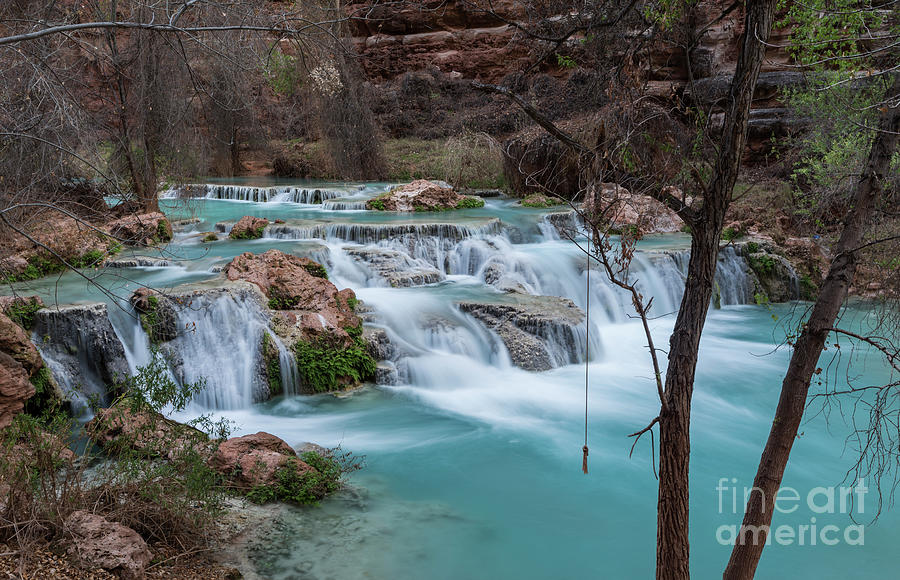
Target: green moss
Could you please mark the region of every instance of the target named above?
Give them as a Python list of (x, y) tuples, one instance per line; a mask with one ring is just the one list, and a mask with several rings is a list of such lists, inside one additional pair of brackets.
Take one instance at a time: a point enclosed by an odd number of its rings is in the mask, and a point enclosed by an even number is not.
[(803, 300), (811, 301), (815, 300), (818, 295), (818, 285), (813, 281), (809, 275), (803, 275), (800, 279), (799, 283), (800, 289), (800, 298)]
[(554, 204), (548, 200), (543, 200), (539, 199), (533, 200), (527, 198), (521, 201), (521, 205), (524, 207), (544, 209), (551, 208)]
[(61, 402), (58, 398), (54, 385), (51, 373), (48, 367), (44, 365), (30, 377), (30, 381), (35, 389), (35, 393), (26, 403), (25, 408), (25, 412), (34, 416), (42, 416), (53, 413), (58, 410)]
[(148, 307), (145, 311), (140, 313), (140, 319), (142, 327), (152, 343), (158, 342), (155, 338), (155, 329), (159, 322), (158, 308), (159, 304), (159, 300), (157, 296), (148, 296), (147, 301)]
[(34, 314), (43, 307), (36, 297), (31, 297), (26, 300), (16, 300), (5, 310), (5, 314), (14, 322), (20, 325), (26, 330), (31, 330), (34, 325)]
[(255, 503), (265, 503), (273, 501), (284, 501), (304, 505), (315, 504), (326, 495), (340, 488), (342, 471), (340, 464), (335, 459), (312, 452), (302, 453), (299, 459), (315, 469), (303, 471), (298, 470), (299, 460), (294, 458), (288, 459), (275, 471), (275, 484), (268, 486), (257, 486), (247, 493), (247, 498)]
[(246, 240), (259, 239), (263, 237), (265, 226), (261, 226), (251, 230), (247, 230), (236, 232), (233, 229), (229, 234), (229, 238), (237, 240)]
[(752, 270), (760, 277), (768, 277), (774, 274), (775, 270), (775, 260), (770, 256), (765, 254), (760, 256), (751, 256), (748, 258), (748, 262)]
[(163, 243), (171, 241), (172, 237), (172, 230), (168, 220), (163, 218), (158, 221), (156, 231), (154, 238), (154, 243)]
[(271, 335), (267, 332), (263, 333), (262, 348), (263, 359), (265, 363), (267, 381), (268, 383), (271, 396), (277, 396), (283, 394), (284, 390), (284, 386), (281, 379), (281, 364), (278, 349)]
[(743, 236), (743, 235), (738, 229), (727, 227), (722, 230), (721, 239), (727, 242), (731, 242)]
[(281, 295), (273, 292), (269, 299), (268, 304), (269, 309), (274, 310), (288, 310), (293, 309), (299, 302), (299, 297), (290, 297)]
[(347, 304), (348, 306), (351, 310), (355, 311), (358, 305), (359, 301), (356, 297), (351, 297), (347, 299)]
[(361, 339), (361, 327), (357, 334), (354, 328), (353, 345), (347, 346), (343, 338), (335, 334), (324, 334), (313, 341), (298, 341), (294, 346), (300, 378), (302, 382), (309, 391), (319, 393), (343, 389), (348, 383), (353, 384), (374, 379), (376, 362), (367, 351)]
[(484, 207), (485, 203), (484, 200), (478, 197), (470, 196), (466, 196), (456, 204), (456, 209), (475, 209)]
[(76, 268), (87, 268), (97, 266), (104, 260), (106, 253), (101, 250), (91, 250), (69, 262)]
[(310, 263), (303, 266), (306, 271), (315, 277), (316, 277), (328, 280), (328, 275), (325, 267), (320, 264), (316, 263)]

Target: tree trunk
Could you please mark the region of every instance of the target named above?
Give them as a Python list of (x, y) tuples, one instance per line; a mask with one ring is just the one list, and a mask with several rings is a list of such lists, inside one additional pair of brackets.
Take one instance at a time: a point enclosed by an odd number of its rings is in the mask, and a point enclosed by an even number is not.
[(689, 578), (689, 474), (691, 401), (700, 340), (711, 300), (718, 255), (718, 246), (725, 216), (737, 178), (746, 140), (751, 102), (774, 19), (776, 0), (748, 0), (746, 8), (745, 29), (726, 107), (724, 124), (712, 178), (705, 192), (698, 225), (692, 228), (692, 245), (684, 294), (671, 338), (665, 389), (666, 404), (660, 416), (660, 464), (658, 505), (656, 578), (676, 580)]
[[(900, 107), (887, 107), (880, 117), (878, 134), (874, 138), (867, 163), (856, 188), (854, 203), (846, 220), (828, 273), (809, 319), (795, 345), (786, 375), (770, 432), (753, 485), (762, 492), (752, 492), (748, 501), (742, 526), (724, 574), (727, 580), (749, 580), (753, 578), (764, 547), (773, 513), (774, 503), (805, 408), (810, 384), (826, 340), (853, 281), (856, 269), (855, 250), (861, 245), (882, 189), (881, 184), (890, 167), (891, 157), (896, 149), (900, 130)], [(900, 76), (895, 76), (886, 98), (896, 101), (900, 94)]]

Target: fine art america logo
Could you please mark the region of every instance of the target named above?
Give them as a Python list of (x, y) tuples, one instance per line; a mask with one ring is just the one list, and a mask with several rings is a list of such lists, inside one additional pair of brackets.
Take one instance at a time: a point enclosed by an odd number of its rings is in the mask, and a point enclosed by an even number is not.
[[(772, 526), (750, 526), (742, 532), (740, 524), (721, 525), (716, 530), (716, 540), (723, 545), (733, 545), (737, 542), (756, 544), (762, 543), (784, 545), (814, 546), (818, 545), (833, 546), (842, 542), (852, 546), (864, 545), (864, 525), (853, 523), (856, 517), (865, 513), (865, 496), (868, 490), (863, 479), (859, 479), (855, 485), (835, 487), (815, 487), (804, 493), (792, 487), (781, 487), (777, 492), (774, 503), (773, 520), (777, 520), (780, 514), (795, 514), (792, 518), (801, 517), (801, 523), (776, 523)], [(718, 496), (718, 514), (732, 514), (742, 517), (748, 500), (755, 494), (764, 494), (758, 487), (739, 487), (737, 478), (720, 478), (715, 489)], [(820, 522), (825, 515), (846, 514), (851, 523), (843, 526)], [(763, 506), (771, 506), (771, 501), (764, 501)]]

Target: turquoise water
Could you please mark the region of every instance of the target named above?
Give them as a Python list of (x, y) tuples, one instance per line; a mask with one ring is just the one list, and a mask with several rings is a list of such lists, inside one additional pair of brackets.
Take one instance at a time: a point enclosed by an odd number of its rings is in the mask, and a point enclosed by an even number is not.
[[(659, 410), (640, 326), (629, 319), (611, 291), (583, 295), (578, 251), (569, 242), (542, 238), (539, 226), (544, 212), (520, 208), (507, 200), (489, 200), (482, 209), (409, 216), (357, 211), (324, 211), (321, 207), (292, 204), (193, 200), (187, 204), (165, 203), (172, 218), (200, 217), (202, 222), (181, 233), (165, 253), (178, 267), (89, 271), (122, 297), (141, 284), (165, 287), (215, 278), (210, 269), (245, 251), (260, 252), (272, 247), (311, 257), (326, 251), (333, 282), (350, 287), (380, 314), (389, 330), (418, 349), (405, 385), (364, 388), (346, 395), (281, 398), (241, 410), (213, 412), (234, 420), (237, 434), (267, 430), (296, 445), (309, 440), (365, 456), (365, 468), (351, 476), (348, 489), (314, 507), (293, 509), (266, 531), (253, 559), (264, 577), (357, 579), (651, 578), (655, 567), (656, 489), (649, 438), (642, 439), (629, 459), (630, 433), (642, 428)], [(379, 223), (395, 221), (473, 223), (496, 216), (506, 224), (508, 240), (487, 240), (504, 259), (537, 269), (541, 287), (579, 303), (598, 302), (592, 331), (600, 337), (589, 371), (589, 476), (580, 473), (584, 412), (584, 366), (574, 365), (536, 374), (515, 369), (502, 355), (485, 355), (486, 344), (463, 332), (453, 341), (435, 342), (421, 322), (460, 299), (513, 299), (485, 285), (477, 275), (451, 275), (442, 283), (422, 288), (394, 289), (369, 285), (343, 257), (341, 240), (273, 240), (200, 242), (194, 234), (246, 215), (305, 221)], [(807, 305), (799, 303), (771, 307), (733, 306), (711, 311), (702, 343), (693, 408), (691, 476), (692, 571), (697, 578), (719, 577), (731, 551), (715, 538), (720, 526), (741, 523), (732, 509), (731, 489), (750, 485), (771, 420), (790, 352), (776, 347)], [(757, 578), (895, 577), (900, 524), (896, 511), (887, 511), (875, 525), (868, 525), (875, 503), (868, 500), (858, 519), (865, 524), (863, 545), (778, 545), (767, 547)], [(784, 483), (804, 495), (817, 486), (838, 486), (855, 456), (844, 444), (850, 429), (838, 413), (827, 424), (821, 415), (807, 421), (797, 442)], [(103, 294), (73, 273), (28, 286), (59, 302), (103, 299)], [(836, 525), (841, 532), (854, 523), (847, 513), (816, 514), (804, 504), (793, 514), (777, 514), (775, 525)], [(861, 350), (852, 361), (862, 380), (887, 381), (888, 371), (876, 356)], [(647, 270), (647, 292), (659, 294), (660, 314), (673, 308), (671, 283)], [(646, 239), (642, 249), (685, 248), (685, 235)], [(671, 314), (652, 321), (656, 344), (665, 346), (673, 322)], [(831, 379), (846, 382), (845, 356)], [(860, 305), (852, 313), (864, 320), (868, 311)], [(716, 491), (723, 477), (728, 488)]]

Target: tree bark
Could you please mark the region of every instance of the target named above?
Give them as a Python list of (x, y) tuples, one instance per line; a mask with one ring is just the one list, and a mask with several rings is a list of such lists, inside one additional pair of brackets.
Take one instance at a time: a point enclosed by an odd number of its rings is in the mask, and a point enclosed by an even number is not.
[(691, 254), (683, 297), (671, 339), (665, 390), (667, 408), (660, 415), (660, 465), (658, 503), (656, 579), (677, 580), (689, 578), (689, 475), (691, 402), (700, 339), (712, 297), (718, 254), (718, 246), (725, 215), (738, 174), (747, 136), (750, 107), (774, 19), (776, 0), (748, 0), (746, 8), (744, 34), (727, 104), (722, 135), (711, 181), (706, 189), (697, 227), (692, 227)]
[(773, 513), (774, 503), (805, 408), (810, 384), (826, 340), (853, 281), (856, 269), (856, 249), (861, 245), (882, 190), (881, 184), (890, 168), (891, 157), (897, 146), (900, 129), (900, 107), (895, 103), (900, 96), (900, 76), (895, 76), (887, 97), (894, 106), (888, 106), (880, 116), (878, 131), (873, 141), (865, 169), (857, 184), (853, 206), (848, 215), (829, 270), (809, 319), (795, 344), (768, 439), (761, 458), (753, 486), (762, 492), (752, 492), (747, 504), (742, 526), (723, 577), (729, 580), (749, 580), (753, 578), (764, 548)]

